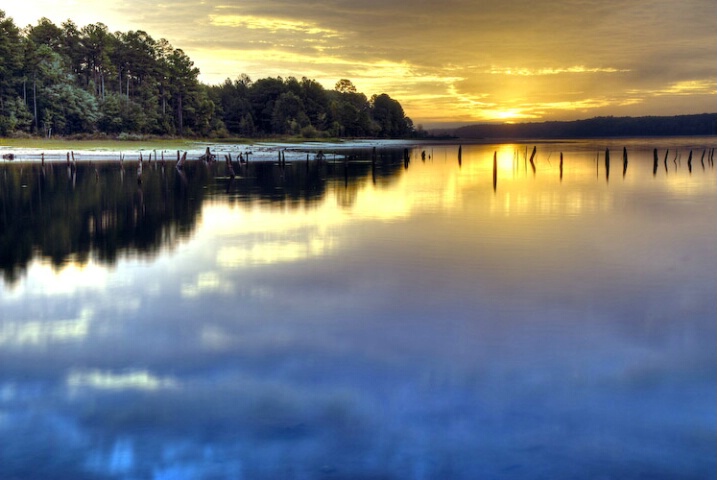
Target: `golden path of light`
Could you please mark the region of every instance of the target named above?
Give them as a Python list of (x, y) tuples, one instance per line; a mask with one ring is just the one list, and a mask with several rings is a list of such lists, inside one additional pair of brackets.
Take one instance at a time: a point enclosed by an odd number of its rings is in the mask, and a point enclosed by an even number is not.
[[(568, 180), (563, 184), (559, 175), (560, 152), (539, 151), (534, 159), (539, 174), (533, 173), (529, 161), (531, 151), (524, 146), (500, 145), (477, 154), (468, 149), (464, 149), (462, 165), (458, 166), (456, 150), (441, 149), (427, 152), (433, 162), (446, 164), (438, 169), (415, 160), (408, 173), (401, 175), (388, 186), (376, 186), (369, 179), (347, 188), (341, 183), (333, 184), (320, 202), (302, 207), (275, 206), (258, 203), (235, 205), (218, 202), (206, 205), (202, 213), (201, 230), (223, 239), (217, 254), (217, 264), (225, 268), (233, 268), (291, 262), (326, 256), (340, 249), (345, 241), (342, 232), (343, 226), (379, 222), (399, 222), (421, 212), (478, 209), (490, 216), (536, 215), (579, 215), (585, 212), (608, 211), (614, 207), (614, 195), (609, 188), (583, 188), (585, 184), (605, 181), (601, 165), (595, 163), (594, 154), (587, 152), (581, 162), (567, 156), (564, 175)], [(674, 175), (661, 184), (665, 190), (685, 195), (698, 194), (714, 186), (691, 177)], [(224, 288), (219, 278), (207, 273), (186, 289), (188, 294), (198, 293), (206, 289)], [(617, 165), (613, 170), (613, 182), (640, 189), (641, 176), (630, 174), (623, 178)], [(493, 151), (496, 159), (496, 191), (492, 189)], [(482, 201), (466, 200), (477, 191)], [(412, 152), (413, 159), (420, 159), (420, 149)]]

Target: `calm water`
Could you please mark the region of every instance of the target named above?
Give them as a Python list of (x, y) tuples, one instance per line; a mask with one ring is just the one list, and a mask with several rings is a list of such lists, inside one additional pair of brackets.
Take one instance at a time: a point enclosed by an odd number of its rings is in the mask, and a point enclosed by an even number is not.
[[(223, 161), (210, 167), (191, 162), (180, 176), (173, 166), (145, 165), (141, 185), (136, 180), (136, 164), (82, 163), (72, 172), (63, 164), (3, 162), (0, 171), (0, 479), (92, 479), (638, 479), (714, 478), (716, 463), (717, 174), (710, 158), (713, 138), (540, 143), (531, 166), (532, 144), (463, 145), (459, 162), (457, 145), (415, 145), (408, 153), (379, 146), (372, 165), (372, 150), (341, 151), (353, 157), (348, 164), (331, 152), (324, 164), (306, 163), (305, 153), (287, 152), (287, 166), (256, 162), (236, 168), (237, 178), (230, 180)], [(629, 161), (624, 172), (622, 146), (628, 147)], [(610, 147), (610, 170), (605, 165), (605, 147)]]

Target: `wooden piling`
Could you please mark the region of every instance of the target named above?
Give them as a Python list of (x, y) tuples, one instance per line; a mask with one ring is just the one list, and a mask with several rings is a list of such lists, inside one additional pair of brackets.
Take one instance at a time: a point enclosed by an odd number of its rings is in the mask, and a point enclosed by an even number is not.
[(653, 151), (653, 176), (655, 176), (657, 171), (658, 165), (658, 155), (657, 148), (654, 148)]
[(493, 184), (494, 194), (497, 190), (497, 151), (494, 151), (493, 166)]
[(559, 166), (560, 172), (560, 179), (562, 182), (563, 176), (563, 152), (560, 152), (560, 162)]
[(229, 155), (225, 155), (226, 166), (227, 172), (231, 180), (232, 180), (236, 177), (232, 164), (231, 154), (227, 154)]
[(623, 178), (625, 177), (628, 165), (628, 154), (625, 146), (623, 149)]
[(535, 163), (533, 160), (535, 157), (536, 152), (538, 151), (538, 147), (534, 145), (533, 148), (533, 153), (530, 154), (530, 166), (533, 170), (533, 174), (535, 174)]
[(689, 172), (692, 173), (692, 160), (693, 152), (694, 151), (690, 150), (687, 163)]
[(213, 163), (216, 159), (216, 155), (211, 153), (210, 148), (211, 147), (207, 147), (205, 153), (199, 157), (199, 160), (203, 161), (208, 164), (209, 164)]

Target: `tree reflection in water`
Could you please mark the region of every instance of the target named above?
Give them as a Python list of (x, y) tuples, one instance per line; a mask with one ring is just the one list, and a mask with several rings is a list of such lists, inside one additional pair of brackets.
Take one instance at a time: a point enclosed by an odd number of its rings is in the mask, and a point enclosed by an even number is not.
[(172, 163), (145, 162), (141, 171), (141, 182), (136, 179), (137, 163), (111, 161), (89, 162), (68, 166), (63, 163), (3, 163), (0, 169), (0, 268), (6, 283), (13, 284), (18, 280), (34, 257), (48, 258), (56, 268), (71, 259), (82, 264), (92, 258), (102, 263), (113, 264), (124, 252), (154, 257), (161, 249), (170, 248), (192, 235), (205, 199), (220, 195), (231, 202), (266, 201), (284, 203), (290, 207), (318, 201), (325, 195), (328, 184), (334, 181), (345, 182), (348, 197), (353, 186), (370, 173), (386, 182), (401, 172), (401, 150), (388, 150), (373, 158), (368, 149), (331, 159), (290, 162), (286, 164), (260, 161), (231, 164), (237, 175), (233, 179), (226, 163), (187, 162), (180, 170)]

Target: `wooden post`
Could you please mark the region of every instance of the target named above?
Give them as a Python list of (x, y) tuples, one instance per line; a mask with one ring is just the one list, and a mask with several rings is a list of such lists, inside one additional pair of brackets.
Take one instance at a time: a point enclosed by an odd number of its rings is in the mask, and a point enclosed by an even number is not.
[(142, 155), (140, 152), (140, 157), (137, 169), (137, 180), (140, 185), (142, 182), (142, 178), (143, 164)]
[(497, 190), (497, 151), (494, 151), (493, 166), (493, 184), (494, 194)]
[(560, 156), (560, 167), (559, 165), (560, 171), (560, 179), (562, 182), (563, 176), (563, 154), (561, 151)]
[(623, 178), (625, 177), (628, 165), (628, 154), (625, 146), (623, 149)]
[(692, 150), (690, 150), (688, 158), (688, 169), (691, 174), (692, 172), (692, 157), (693, 153)]
[(609, 180), (610, 162), (609, 150), (610, 149), (606, 148), (605, 155), (605, 162), (606, 176), (606, 180)]
[(534, 174), (536, 173), (536, 169), (534, 161), (534, 158), (536, 154), (537, 150), (537, 146), (534, 146), (530, 158), (530, 163)]
[(653, 176), (655, 176), (657, 171), (658, 165), (658, 155), (657, 148), (654, 148), (653, 153)]
[(236, 176), (232, 165), (231, 154), (227, 154), (229, 155), (225, 155), (226, 167), (226, 168), (231, 180), (233, 180)]

